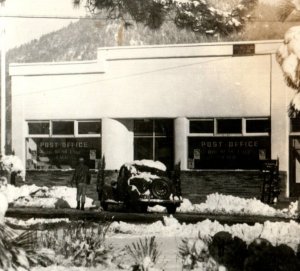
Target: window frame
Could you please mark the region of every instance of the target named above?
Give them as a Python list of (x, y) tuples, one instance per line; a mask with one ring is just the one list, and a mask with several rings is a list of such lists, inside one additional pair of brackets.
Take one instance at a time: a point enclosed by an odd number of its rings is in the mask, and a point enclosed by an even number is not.
[[(75, 120), (50, 120), (51, 124), (50, 137), (57, 138), (71, 138), (76, 137), (76, 129)], [(53, 123), (56, 122), (73, 122), (74, 133), (72, 134), (62, 134), (56, 135), (58, 134), (53, 134)]]
[[(26, 120), (27, 136), (28, 137), (38, 137), (45, 138), (49, 137), (49, 135), (51, 131), (51, 122), (46, 120), (28, 120), (27, 122)], [(31, 134), (29, 131), (29, 123), (48, 123), (49, 125), (49, 127), (48, 134)]]
[[(189, 118), (188, 120), (187, 129), (188, 133), (188, 137), (205, 137), (209, 136), (214, 137), (226, 137), (247, 136), (268, 136), (271, 134), (271, 130), (270, 132), (266, 132), (252, 133), (246, 132), (246, 121), (249, 120), (268, 120), (272, 121), (270, 117), (216, 117), (212, 118), (210, 117), (207, 117), (203, 118)], [(218, 133), (217, 130), (217, 120), (219, 120), (220, 119), (241, 119), (242, 123), (242, 129), (241, 133)], [(191, 133), (190, 130), (190, 121), (195, 121), (200, 120), (214, 120), (214, 132), (212, 133)]]
[[(271, 118), (269, 117), (260, 117), (256, 118), (252, 117), (254, 118), (245, 118), (243, 119), (244, 123), (243, 125), (244, 129), (243, 134), (249, 136), (267, 136), (271, 134), (271, 128), (272, 130), (271, 123)], [(269, 120), (270, 122), (270, 131), (268, 132), (247, 132), (247, 120)]]
[[(102, 123), (100, 119), (96, 119), (92, 120), (75, 120), (75, 137), (86, 137), (84, 138), (93, 137), (101, 137), (102, 131)], [(79, 131), (79, 123), (83, 123), (81, 122), (96, 122), (100, 123), (100, 133), (94, 134), (80, 134)]]
[[(53, 119), (51, 120), (26, 120), (26, 137), (30, 138), (31, 137), (53, 138), (87, 138), (100, 137), (101, 139), (102, 131), (102, 123), (101, 119), (88, 119), (80, 120), (60, 119)], [(53, 122), (73, 122), (74, 126), (74, 134), (58, 135), (53, 134)], [(99, 133), (95, 134), (79, 134), (79, 126), (78, 126), (80, 122), (99, 122), (100, 124), (100, 135)], [(29, 131), (29, 123), (49, 123), (49, 133), (47, 134), (30, 134)]]
[[(194, 118), (196, 119), (192, 118), (194, 119), (189, 119), (189, 125), (188, 130), (190, 135), (195, 135), (193, 134), (200, 135), (198, 134), (205, 136), (214, 135), (216, 130), (215, 121), (215, 119), (213, 118)], [(195, 133), (191, 132), (191, 125), (190, 127), (191, 121), (213, 121), (213, 133), (199, 133), (201, 132)]]

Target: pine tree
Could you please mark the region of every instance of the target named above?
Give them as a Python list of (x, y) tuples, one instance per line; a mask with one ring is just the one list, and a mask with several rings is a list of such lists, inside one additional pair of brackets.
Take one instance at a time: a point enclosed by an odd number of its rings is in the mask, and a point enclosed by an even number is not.
[(120, 0), (73, 0), (74, 5), (77, 6), (84, 2), (91, 12), (94, 14), (101, 10), (108, 10), (108, 19), (118, 19), (124, 22), (125, 27), (129, 26), (132, 20), (136, 22), (141, 23), (152, 29), (159, 29), (165, 20), (173, 20), (179, 28), (183, 28), (192, 29), (193, 31), (203, 33), (209, 35), (214, 34), (227, 35), (235, 31), (240, 31), (247, 21), (251, 19), (251, 14), (259, 1), (255, 0), (240, 0), (236, 6), (229, 11), (226, 11), (212, 7), (206, 0)]

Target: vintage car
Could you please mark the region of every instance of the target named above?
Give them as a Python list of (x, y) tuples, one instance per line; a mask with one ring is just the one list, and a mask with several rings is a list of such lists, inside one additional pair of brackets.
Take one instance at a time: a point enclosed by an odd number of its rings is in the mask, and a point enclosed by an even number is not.
[(147, 212), (148, 206), (160, 205), (166, 207), (168, 213), (172, 214), (176, 212), (176, 208), (179, 207), (182, 201), (181, 197), (180, 178), (175, 172), (168, 172), (165, 165), (158, 161), (146, 160), (138, 160), (130, 163), (127, 163), (121, 166), (117, 180), (108, 185), (104, 186), (102, 195), (101, 204), (105, 211), (108, 209), (109, 205), (122, 205), (128, 210), (143, 212)]

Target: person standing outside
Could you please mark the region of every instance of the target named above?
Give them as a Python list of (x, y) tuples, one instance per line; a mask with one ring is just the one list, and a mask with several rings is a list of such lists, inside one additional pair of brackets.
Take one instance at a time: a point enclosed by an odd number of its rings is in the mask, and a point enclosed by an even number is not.
[(79, 209), (84, 210), (85, 200), (86, 196), (86, 192), (87, 186), (90, 182), (90, 178), (91, 178), (89, 170), (89, 168), (85, 165), (83, 157), (80, 157), (79, 160), (78, 166), (76, 167), (71, 181), (71, 185), (73, 186), (75, 182), (77, 190), (77, 192), (76, 201), (77, 199), (77, 205), (76, 209)]

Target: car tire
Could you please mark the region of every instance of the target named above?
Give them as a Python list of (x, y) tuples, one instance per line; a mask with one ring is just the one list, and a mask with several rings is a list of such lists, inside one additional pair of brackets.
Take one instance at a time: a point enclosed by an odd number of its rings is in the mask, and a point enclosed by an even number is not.
[(166, 207), (168, 214), (175, 214), (176, 212), (177, 207), (174, 205), (173, 204), (166, 206)]
[(154, 197), (158, 199), (165, 199), (163, 200), (169, 199), (169, 198), (171, 194), (171, 187), (168, 181), (163, 179), (154, 179), (151, 186), (151, 190)]

